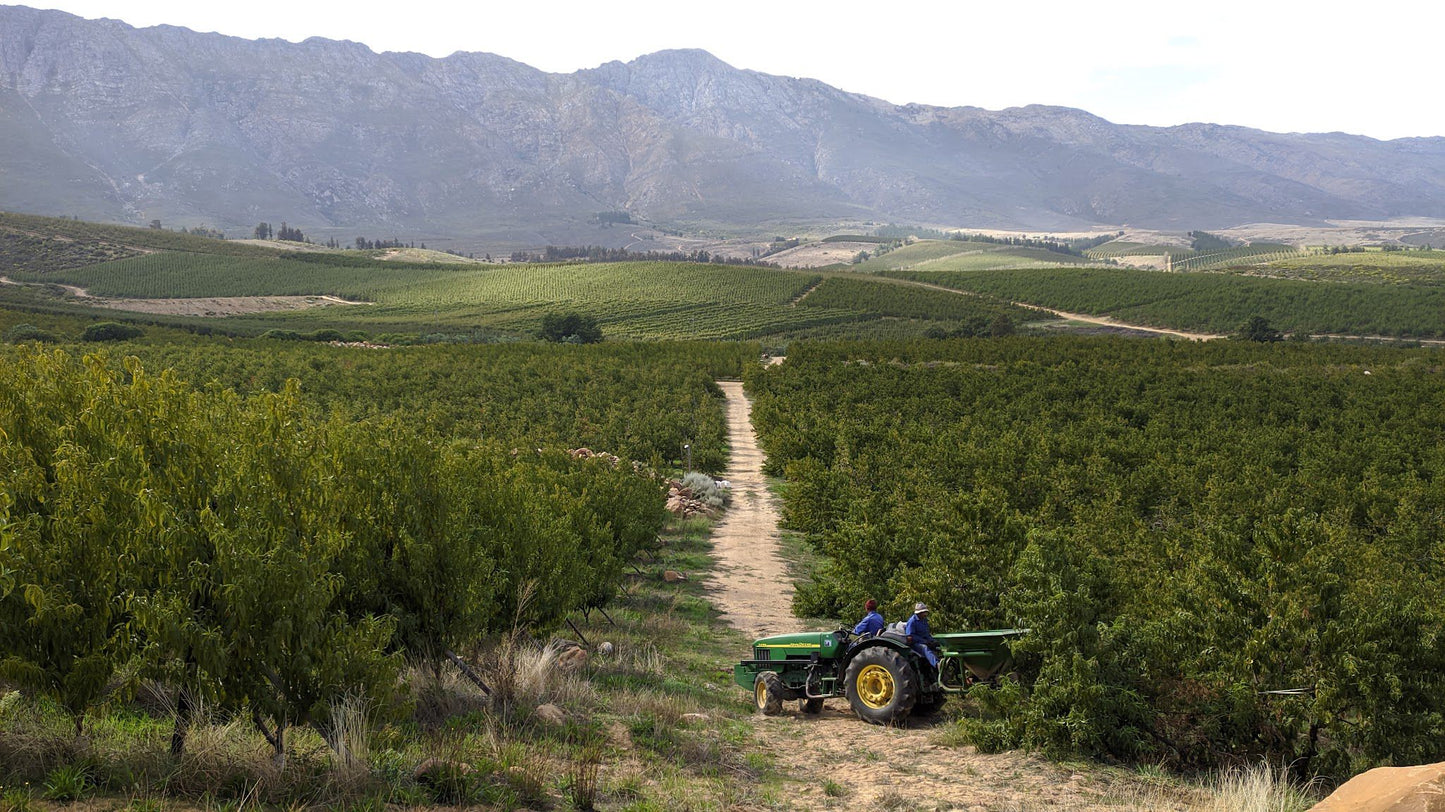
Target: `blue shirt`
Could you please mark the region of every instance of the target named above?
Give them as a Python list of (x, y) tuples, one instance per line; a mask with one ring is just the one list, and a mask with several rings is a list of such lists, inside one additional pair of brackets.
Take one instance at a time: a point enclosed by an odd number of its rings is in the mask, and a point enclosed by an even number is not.
[(875, 634), (883, 629), (886, 624), (881, 614), (876, 611), (871, 611), (856, 625), (853, 631), (857, 635), (868, 635)]
[(913, 644), (929, 644), (935, 642), (930, 630), (927, 617), (923, 615), (913, 614), (908, 620), (905, 627), (905, 634), (909, 636)]

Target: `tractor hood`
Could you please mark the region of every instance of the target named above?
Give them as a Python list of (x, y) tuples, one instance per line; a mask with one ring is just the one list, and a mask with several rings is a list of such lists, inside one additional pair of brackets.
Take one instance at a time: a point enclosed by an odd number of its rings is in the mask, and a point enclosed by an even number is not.
[[(783, 659), (790, 655), (801, 655), (806, 656), (816, 652), (823, 658), (836, 656), (840, 649), (840, 643), (836, 634), (828, 632), (807, 632), (773, 636), (759, 639), (754, 644), (755, 655), (759, 659)], [(757, 654), (762, 651), (768, 651), (768, 655)]]

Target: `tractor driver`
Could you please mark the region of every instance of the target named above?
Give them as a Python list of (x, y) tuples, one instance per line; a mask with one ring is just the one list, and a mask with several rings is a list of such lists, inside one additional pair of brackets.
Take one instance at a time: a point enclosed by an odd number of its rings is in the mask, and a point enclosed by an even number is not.
[(883, 630), (886, 625), (883, 617), (877, 610), (877, 600), (869, 598), (865, 604), (866, 616), (854, 627), (853, 634), (863, 636), (872, 636)]
[(905, 633), (912, 649), (927, 660), (932, 667), (937, 668), (939, 661), (934, 651), (939, 645), (932, 635), (928, 621), (929, 607), (923, 602), (917, 602), (914, 612), (905, 625)]

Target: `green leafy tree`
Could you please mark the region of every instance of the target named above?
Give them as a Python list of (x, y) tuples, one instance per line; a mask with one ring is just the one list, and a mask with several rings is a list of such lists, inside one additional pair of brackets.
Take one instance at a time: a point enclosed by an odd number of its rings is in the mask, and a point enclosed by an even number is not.
[(1271, 326), (1264, 317), (1256, 315), (1250, 318), (1240, 329), (1238, 336), (1242, 340), (1265, 343), (1283, 341), (1283, 334)]
[(538, 337), (546, 341), (553, 342), (587, 344), (596, 343), (602, 341), (602, 331), (595, 317), (575, 312), (553, 313), (544, 316)]

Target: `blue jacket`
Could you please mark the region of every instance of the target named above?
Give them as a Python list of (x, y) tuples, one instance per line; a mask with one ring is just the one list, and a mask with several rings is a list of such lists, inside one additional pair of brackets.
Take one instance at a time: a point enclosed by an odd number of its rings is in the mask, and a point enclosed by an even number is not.
[(908, 620), (905, 627), (905, 634), (908, 635), (912, 644), (932, 645), (936, 642), (929, 627), (927, 617), (915, 613)]
[(857, 635), (870, 635), (875, 634), (883, 629), (886, 624), (881, 614), (876, 611), (871, 611), (856, 625), (853, 631)]

